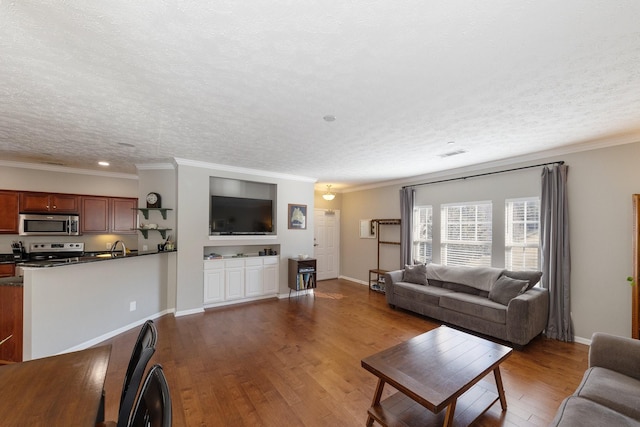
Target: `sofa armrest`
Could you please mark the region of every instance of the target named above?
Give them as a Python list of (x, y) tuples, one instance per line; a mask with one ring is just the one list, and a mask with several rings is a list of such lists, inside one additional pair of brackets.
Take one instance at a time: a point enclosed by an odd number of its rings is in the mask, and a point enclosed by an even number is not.
[(384, 278), (385, 276), (385, 294), (386, 300), (389, 305), (395, 305), (393, 287), (395, 283), (401, 281), (403, 277), (404, 270), (396, 270), (385, 273)]
[(507, 332), (507, 340), (515, 344), (521, 345), (525, 345), (532, 339), (543, 331), (546, 327), (548, 321), (549, 305), (549, 293), (547, 289), (535, 287), (513, 299), (509, 302), (507, 310), (507, 318), (506, 322)]
[(617, 336), (601, 332), (597, 332), (592, 335), (591, 345), (589, 351), (589, 367), (596, 366), (609, 369), (640, 380), (640, 341), (632, 338)]

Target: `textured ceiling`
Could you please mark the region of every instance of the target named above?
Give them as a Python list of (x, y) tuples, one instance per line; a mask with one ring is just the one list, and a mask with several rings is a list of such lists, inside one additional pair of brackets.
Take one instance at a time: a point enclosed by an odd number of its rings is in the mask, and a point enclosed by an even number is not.
[[(111, 161), (110, 171), (136, 173), (136, 164), (165, 162), (175, 157), (316, 178), (339, 188), (418, 175), (536, 153), (547, 149), (640, 142), (640, 0), (491, 1), (299, 0), (136, 1), (124, 0), (0, 0), (0, 159), (49, 163), (94, 170), (97, 160)], [(467, 151), (444, 159), (442, 155), (452, 151)], [(333, 123), (323, 120), (324, 115), (335, 115)]]

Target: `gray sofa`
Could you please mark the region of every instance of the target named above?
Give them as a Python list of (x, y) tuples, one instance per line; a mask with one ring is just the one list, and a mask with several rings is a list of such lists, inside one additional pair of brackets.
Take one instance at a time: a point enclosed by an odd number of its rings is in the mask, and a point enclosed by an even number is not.
[(640, 341), (634, 339), (602, 333), (595, 333), (592, 338), (589, 354), (589, 367), (576, 391), (562, 402), (550, 426), (599, 427), (640, 426)]
[(487, 267), (457, 267), (430, 264), (426, 265), (406, 266), (404, 270), (391, 271), (385, 274), (385, 295), (389, 306), (402, 308), (469, 330), (510, 342), (516, 346), (524, 346), (545, 329), (548, 317), (549, 301), (548, 291), (539, 287), (534, 287), (541, 277), (542, 272), (516, 271)]

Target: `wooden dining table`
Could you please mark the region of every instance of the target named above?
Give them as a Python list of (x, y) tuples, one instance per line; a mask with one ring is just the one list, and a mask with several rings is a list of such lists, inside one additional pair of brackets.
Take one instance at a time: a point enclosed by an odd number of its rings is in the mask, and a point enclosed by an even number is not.
[(94, 426), (99, 409), (111, 351), (111, 344), (29, 361), (0, 366), (0, 423), (3, 427), (24, 426)]

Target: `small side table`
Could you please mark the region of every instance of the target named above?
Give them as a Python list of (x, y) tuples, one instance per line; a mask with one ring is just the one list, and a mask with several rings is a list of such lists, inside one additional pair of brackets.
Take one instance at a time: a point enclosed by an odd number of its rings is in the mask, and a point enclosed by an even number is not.
[(376, 292), (385, 293), (385, 281), (384, 274), (388, 272), (387, 270), (377, 269), (369, 269), (369, 290), (372, 290)]

